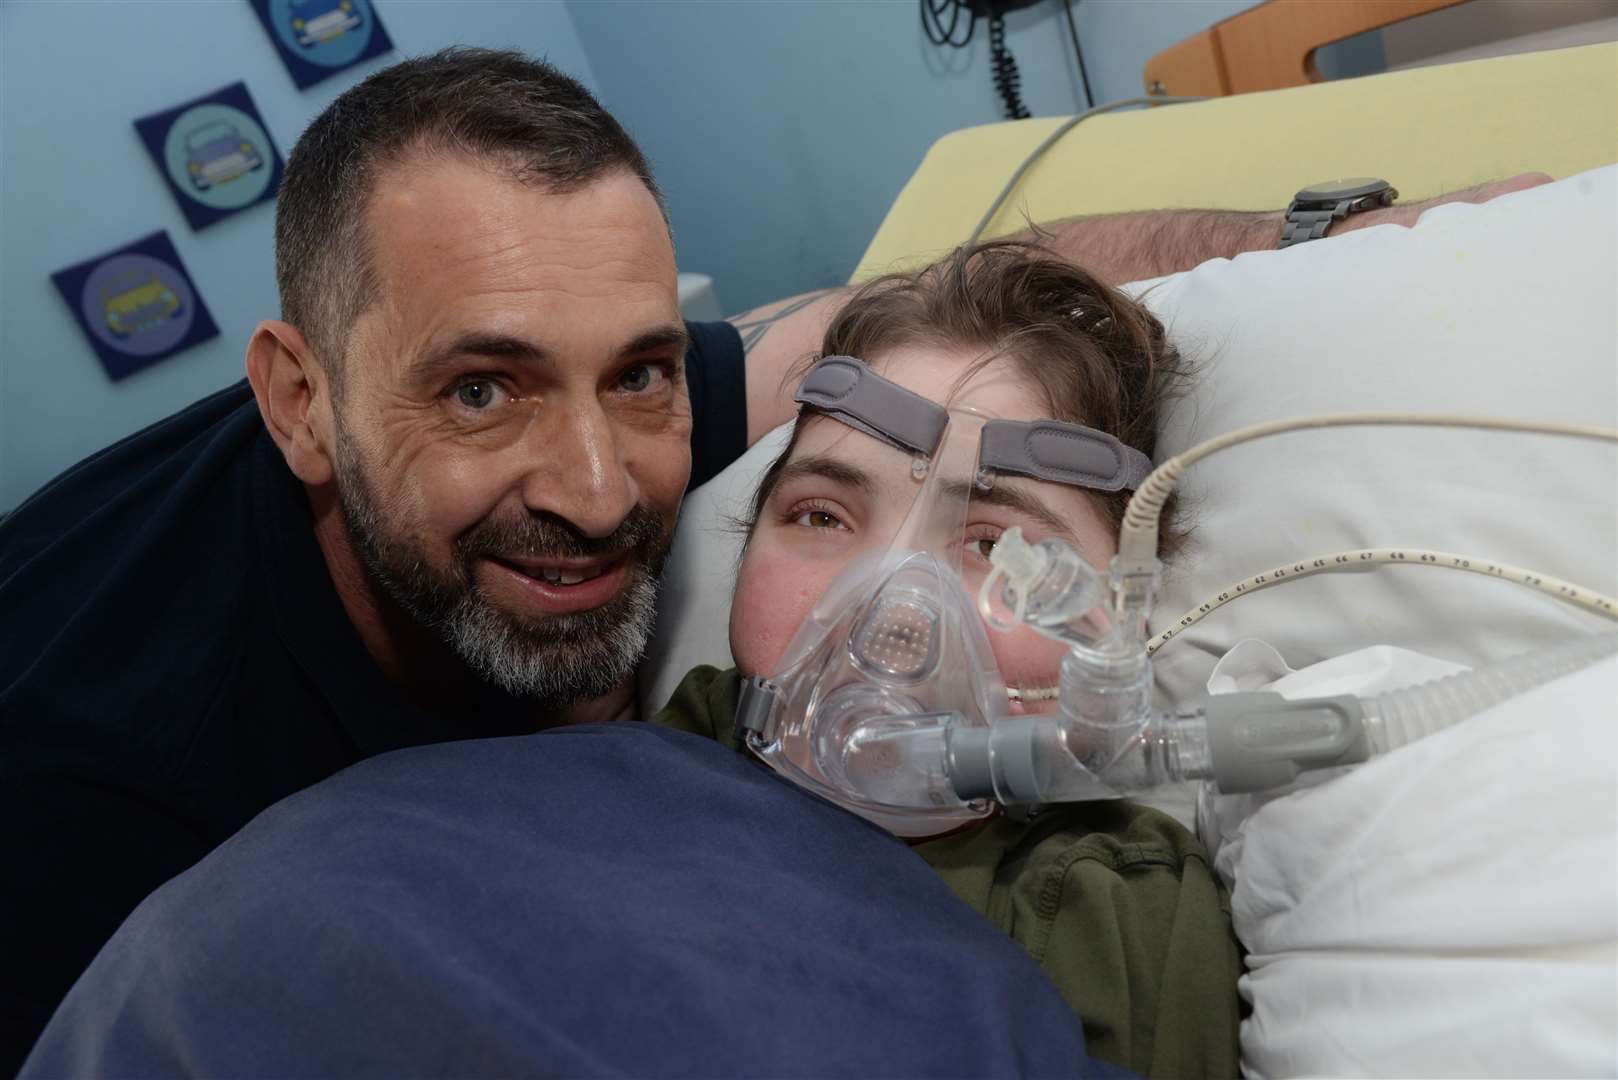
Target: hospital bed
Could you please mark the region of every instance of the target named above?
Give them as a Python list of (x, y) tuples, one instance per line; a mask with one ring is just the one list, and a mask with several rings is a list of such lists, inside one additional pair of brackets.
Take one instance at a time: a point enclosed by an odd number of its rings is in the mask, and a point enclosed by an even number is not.
[[(1158, 458), (1254, 422), (1347, 410), (1444, 411), (1618, 427), (1618, 46), (1594, 45), (1102, 116), (1079, 125), (1036, 162), (988, 226), (990, 236), (1061, 216), (1172, 207), (1277, 210), (1297, 188), (1334, 176), (1384, 176), (1408, 202), (1531, 170), (1559, 181), (1487, 204), (1435, 208), (1414, 229), (1374, 228), (1284, 251), (1251, 253), (1136, 287), (1200, 370), (1196, 389), (1166, 416)], [(1273, 799), (1165, 801), (1215, 843), (1248, 957), (1243, 1063), (1250, 1075), (1613, 1075), (1618, 1072), (1618, 671), (1609, 660), (1340, 778)], [(1188, 476), (1193, 543), (1171, 566), (1156, 616), (1165, 627), (1221, 591), (1328, 552), (1396, 545), (1450, 554), (1461, 574), (1421, 564), (1314, 576), (1259, 590), (1198, 620), (1156, 654), (1157, 691), (1168, 702), (1273, 683), (1301, 693), (1372, 692), (1513, 656), (1611, 625), (1473, 567), (1520, 566), (1612, 595), (1618, 580), (1618, 456), (1610, 446), (1535, 436), (1391, 428), (1292, 435), (1212, 459)], [(686, 501), (643, 700), (655, 707), (695, 663), (729, 664), (725, 611), (740, 543), (731, 522), (784, 437), (780, 431)], [(965, 129), (936, 142), (892, 207), (860, 263), (856, 279), (925, 263), (966, 238), (1016, 167), (1061, 121), (1040, 119)]]

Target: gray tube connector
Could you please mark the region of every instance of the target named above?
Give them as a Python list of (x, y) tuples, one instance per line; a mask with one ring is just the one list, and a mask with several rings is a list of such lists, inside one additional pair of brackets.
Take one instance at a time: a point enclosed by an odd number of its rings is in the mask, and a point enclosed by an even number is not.
[(1269, 790), (1290, 784), (1301, 772), (1364, 762), (1373, 751), (1364, 728), (1364, 710), (1360, 700), (1351, 695), (1292, 700), (1267, 691), (1215, 695), (1204, 702), (1212, 777), (1223, 794)]

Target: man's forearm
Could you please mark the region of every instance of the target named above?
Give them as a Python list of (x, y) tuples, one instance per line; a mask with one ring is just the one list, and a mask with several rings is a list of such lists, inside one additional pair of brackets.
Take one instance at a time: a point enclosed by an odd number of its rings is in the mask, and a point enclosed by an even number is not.
[(824, 289), (769, 304), (729, 318), (740, 334), (746, 361), (747, 436), (748, 446), (781, 423), (791, 420), (797, 410), (792, 398), (795, 387), (787, 385), (787, 373), (818, 347), (827, 325), (848, 295), (845, 289)]
[[(1286, 222), (1283, 211), (1255, 212), (1201, 210), (1157, 210), (1064, 219), (1038, 226), (1035, 233), (1020, 234), (1023, 239), (1036, 239), (1114, 285), (1185, 271), (1213, 258), (1229, 258), (1246, 251), (1277, 249)], [(1413, 226), (1422, 212), (1439, 205), (1460, 202), (1479, 203), (1552, 181), (1545, 173), (1526, 173), (1503, 180), (1492, 181), (1422, 201), (1400, 203), (1350, 215), (1332, 225), (1330, 236), (1383, 224)]]
[(1276, 248), (1283, 230), (1283, 215), (1278, 212), (1248, 213), (1231, 211), (1161, 210), (1070, 218), (1040, 226), (1043, 244), (1113, 285), (1184, 271), (1212, 258), (1232, 257), (1240, 252)]

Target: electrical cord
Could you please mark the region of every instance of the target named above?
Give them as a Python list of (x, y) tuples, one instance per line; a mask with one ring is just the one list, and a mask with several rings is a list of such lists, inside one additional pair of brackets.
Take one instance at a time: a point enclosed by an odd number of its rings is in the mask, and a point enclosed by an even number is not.
[(994, 199), (967, 239), (966, 246), (976, 245), (984, 231), (1032, 165), (1058, 141), (1081, 122), (1091, 117), (1130, 106), (1192, 103), (1207, 99), (1203, 97), (1191, 96), (1155, 96), (1115, 100), (1086, 110), (1070, 118), (1052, 132), (1026, 156)]
[(1069, 34), (1074, 50), (1076, 63), (1085, 95), (1086, 108), (1093, 108), (1095, 103), (1088, 79), (1087, 71), (1077, 30), (1073, 7), (1075, 0), (1063, 0)]
[(992, 78), (993, 86), (1000, 97), (1008, 121), (1031, 118), (1031, 114), (1022, 99), (1020, 92), (1021, 76), (1016, 62), (1006, 45), (1004, 16), (996, 10), (988, 19)]
[[(987, 8), (990, 46), (990, 71), (992, 84), (1001, 101), (1007, 120), (1028, 119), (1031, 115), (1022, 98), (1020, 70), (1006, 42), (1004, 14), (999, 5), (978, 0), (918, 0), (921, 22), (928, 40), (936, 46), (963, 48), (973, 39), (981, 7)], [(965, 16), (964, 30), (956, 36)]]
[(1274, 568), (1232, 584), (1175, 620), (1173, 624), (1147, 642), (1147, 654), (1151, 654), (1216, 610), (1239, 598), (1286, 581), (1322, 573), (1361, 569), (1377, 565), (1426, 566), (1480, 574), (1532, 588), (1555, 599), (1566, 602), (1611, 620), (1618, 621), (1618, 600), (1549, 575), (1478, 557), (1410, 548), (1378, 548), (1338, 552)]
[(1373, 412), (1323, 415), (1254, 424), (1203, 442), (1163, 462), (1152, 471), (1128, 502), (1120, 531), (1118, 561), (1125, 575), (1152, 573), (1157, 563), (1156, 554), (1162, 508), (1189, 466), (1221, 450), (1267, 437), (1295, 431), (1354, 426), (1415, 426), (1452, 427), (1554, 435), (1618, 442), (1618, 430), (1588, 425), (1573, 425), (1465, 415)]
[[(977, 16), (976, 10), (963, 0), (919, 0), (921, 22), (925, 33), (931, 43), (937, 46), (965, 47), (971, 41), (974, 34)], [(968, 16), (964, 36), (958, 41), (954, 39), (955, 31), (963, 12)], [(947, 29), (943, 24), (942, 17), (947, 10), (951, 16)]]

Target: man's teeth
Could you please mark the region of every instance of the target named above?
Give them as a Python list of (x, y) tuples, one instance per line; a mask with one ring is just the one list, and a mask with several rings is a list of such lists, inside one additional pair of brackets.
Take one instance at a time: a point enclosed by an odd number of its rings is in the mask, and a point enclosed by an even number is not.
[(573, 585), (599, 577), (604, 572), (604, 568), (597, 568), (592, 570), (576, 571), (547, 568), (542, 568), (537, 576), (552, 584)]
[(1058, 699), (1059, 694), (1057, 687), (1036, 688), (1023, 688), (1007, 687), (1007, 696), (1010, 701), (1046, 701)]

